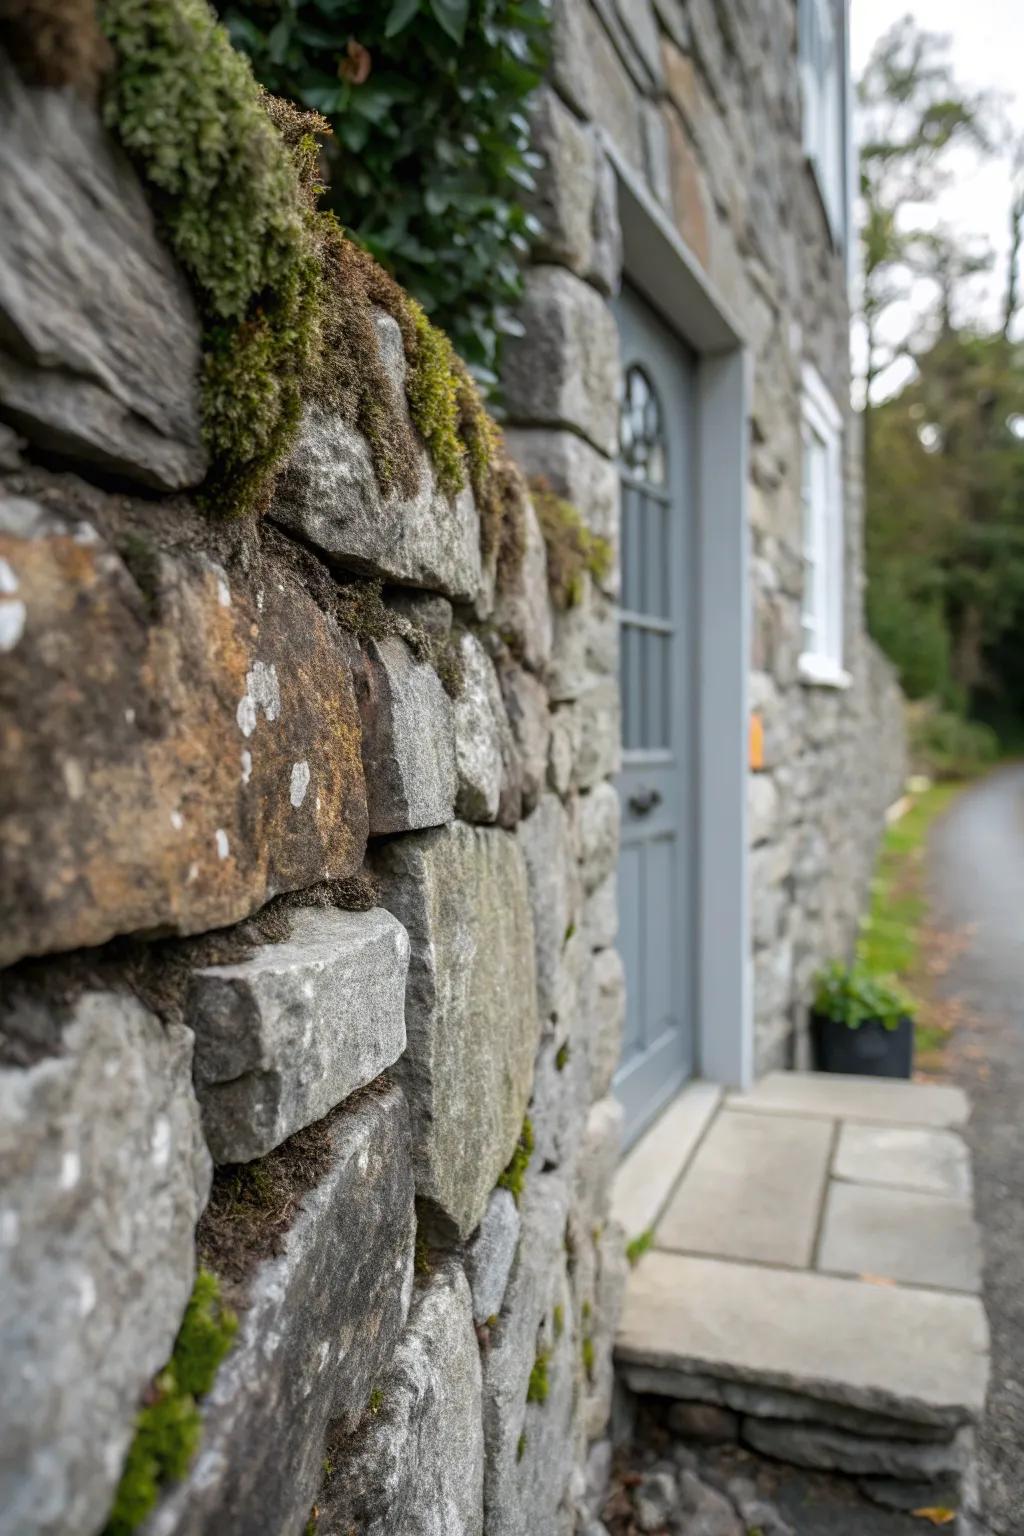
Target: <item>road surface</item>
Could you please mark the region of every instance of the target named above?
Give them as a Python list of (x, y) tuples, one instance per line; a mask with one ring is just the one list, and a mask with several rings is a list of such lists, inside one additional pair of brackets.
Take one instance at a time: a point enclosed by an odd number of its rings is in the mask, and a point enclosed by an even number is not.
[(993, 1337), (993, 1375), (986, 1418), (981, 1435), (979, 1469), (985, 1521), (995, 1536), (1024, 1536), (1024, 763), (1001, 769), (963, 792), (931, 831), (928, 869), (933, 923), (940, 929), (961, 935), (948, 971), (938, 984), (946, 995), (960, 998), (965, 1011), (946, 1054), (947, 1075), (969, 1092), (973, 1107), (968, 1133), (974, 1161), (977, 1211), (985, 1247), (985, 1296)]

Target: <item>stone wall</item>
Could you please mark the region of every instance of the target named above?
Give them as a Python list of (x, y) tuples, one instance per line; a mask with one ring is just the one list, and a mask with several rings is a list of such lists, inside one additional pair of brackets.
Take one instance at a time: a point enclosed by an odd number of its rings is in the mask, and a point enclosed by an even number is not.
[[(507, 399), (520, 459), (586, 508), (596, 528), (615, 536), (614, 452), (615, 334), (607, 301), (622, 276), (613, 173), (604, 147), (610, 143), (671, 219), (744, 337), (751, 359), (750, 479), (752, 633), (751, 704), (764, 724), (765, 762), (749, 780), (754, 944), (755, 1057), (758, 1071), (806, 1060), (806, 1007), (813, 974), (826, 959), (849, 954), (863, 909), (885, 808), (898, 795), (905, 771), (900, 699), (892, 673), (864, 635), (860, 446), (849, 402), (849, 315), (845, 258), (831, 238), (821, 200), (803, 149), (794, 0), (557, 0), (553, 76), (536, 113), (537, 142), (548, 159), (536, 208), (545, 231), (528, 284), (525, 338), (513, 347), (506, 372)], [(802, 576), (801, 377), (804, 362), (813, 363), (846, 417), (845, 666), (851, 681), (844, 689), (808, 685), (799, 675)]]
[[(0, 1063), (0, 1321), (6, 1375), (0, 1418), (0, 1530), (6, 1536), (298, 1532), (515, 1536), (573, 1530), (586, 1452), (610, 1411), (612, 1336), (625, 1269), (622, 1234), (605, 1219), (621, 1119), (610, 1093), (623, 1005), (613, 899), (617, 830), (613, 593), (588, 585), (575, 608), (552, 603), (544, 540), (521, 479), (508, 481), (526, 546), (513, 572), (498, 572), (471, 490), (446, 495), (421, 443), (414, 494), (381, 491), (369, 446), (349, 422), (313, 403), (263, 520), (226, 520), (203, 502), (199, 396), (200, 328), (190, 291), (160, 241), (142, 186), (87, 99), (70, 90), (28, 89), (4, 63), (3, 216), (0, 220), (0, 567), (3, 1042)], [(376, 312), (376, 336), (394, 406), (407, 430), (404, 342), (393, 317)], [(585, 501), (610, 532), (615, 483), (598, 451), (574, 436), (561, 445), (605, 472)], [(605, 456), (614, 447), (614, 374), (594, 434)]]

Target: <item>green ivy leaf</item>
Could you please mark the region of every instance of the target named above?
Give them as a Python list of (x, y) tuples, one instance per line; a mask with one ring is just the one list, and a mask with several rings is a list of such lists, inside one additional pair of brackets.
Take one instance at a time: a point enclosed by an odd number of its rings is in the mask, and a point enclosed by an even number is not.
[(419, 12), (421, 0), (394, 0), (385, 28), (385, 37), (390, 38), (395, 36), (403, 30)]
[(431, 9), (438, 23), (457, 45), (461, 46), (464, 40), (469, 10), (469, 0), (430, 0)]

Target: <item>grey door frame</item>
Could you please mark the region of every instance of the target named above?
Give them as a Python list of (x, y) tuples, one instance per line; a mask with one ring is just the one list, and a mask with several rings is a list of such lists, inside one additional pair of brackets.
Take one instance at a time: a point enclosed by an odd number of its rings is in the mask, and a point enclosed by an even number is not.
[(750, 361), (741, 330), (667, 216), (606, 135), (602, 145), (616, 173), (625, 276), (697, 356), (696, 443), (696, 765), (694, 793), (696, 944), (695, 1066), (697, 1075), (733, 1088), (749, 1087), (753, 1071), (752, 969), (747, 815), (750, 633), (748, 479)]

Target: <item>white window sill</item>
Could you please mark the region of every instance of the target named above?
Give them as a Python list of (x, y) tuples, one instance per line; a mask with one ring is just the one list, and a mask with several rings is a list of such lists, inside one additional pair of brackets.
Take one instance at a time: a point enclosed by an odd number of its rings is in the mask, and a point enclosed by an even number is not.
[(829, 659), (805, 653), (799, 658), (798, 669), (801, 681), (807, 685), (826, 687), (837, 689), (846, 689), (850, 687), (852, 680), (851, 674)]

